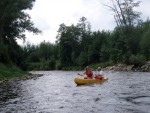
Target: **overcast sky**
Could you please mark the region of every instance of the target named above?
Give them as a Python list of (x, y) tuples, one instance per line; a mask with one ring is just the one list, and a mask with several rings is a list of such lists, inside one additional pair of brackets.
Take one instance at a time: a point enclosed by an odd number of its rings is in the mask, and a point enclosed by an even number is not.
[[(44, 41), (44, 40), (53, 43), (56, 41), (57, 30), (59, 29), (59, 25), (63, 23), (69, 26), (69, 25), (78, 23), (79, 19), (84, 16), (91, 24), (92, 31), (103, 30), (113, 30), (113, 29), (116, 25), (113, 17), (113, 13), (110, 11), (108, 7), (104, 6), (104, 4), (111, 5), (111, 4), (110, 0), (36, 0), (36, 2), (35, 2), (32, 10), (28, 11), (28, 12), (30, 15), (32, 20), (37, 28), (39, 28), (43, 33), (38, 35), (34, 35), (31, 33), (26, 33), (27, 38), (26, 41), (26, 42), (30, 42), (32, 44), (38, 44)], [(142, 13), (141, 17), (145, 20), (150, 14), (149, 8), (150, 6), (150, 0), (140, 0), (142, 1), (140, 5), (137, 10), (141, 12)], [(22, 41), (18, 41), (19, 44), (22, 44)]]

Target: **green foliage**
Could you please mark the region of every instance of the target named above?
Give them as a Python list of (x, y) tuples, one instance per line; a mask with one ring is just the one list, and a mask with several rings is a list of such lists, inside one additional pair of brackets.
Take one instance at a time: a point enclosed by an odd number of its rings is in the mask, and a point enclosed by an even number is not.
[(32, 9), (33, 5), (33, 2), (34, 4), (35, 0), (12, 0), (14, 1), (8, 0), (1, 0), (0, 3), (0, 62), (4, 63), (8, 65), (14, 64), (24, 70), (28, 69), (27, 68), (27, 64), (26, 55), (27, 57), (26, 51), (25, 51), (17, 44), (16, 40), (17, 38), (20, 39), (25, 40), (25, 32), (28, 31), (36, 34), (41, 32), (40, 30), (35, 27), (34, 26), (33, 22), (32, 22), (30, 17), (25, 10), (29, 10)]
[[(64, 26), (66, 25), (62, 24), (58, 35), (58, 39), (56, 44), (52, 44), (48, 42), (45, 42), (45, 41), (40, 44), (36, 46), (32, 45), (28, 43), (25, 47), (19, 48), (15, 43), (12, 49), (11, 47), (9, 53), (5, 53), (8, 54), (12, 53), (11, 54), (10, 58), (17, 64), (25, 70), (56, 70), (54, 69), (61, 70), (59, 69), (68, 70), (77, 70), (82, 69), (87, 65), (89, 65), (93, 67), (91, 68), (95, 68), (99, 66), (104, 67), (112, 64), (117, 62), (121, 62), (129, 64), (132, 64), (136, 66), (141, 65), (145, 62), (145, 56), (147, 60), (148, 58), (149, 60), (149, 30), (144, 28), (146, 25), (148, 29), (149, 22), (145, 22), (142, 24), (133, 28), (129, 28), (131, 29), (130, 33), (129, 38), (125, 39), (125, 37), (119, 32), (119, 28), (116, 27), (113, 32), (105, 31), (98, 31), (93, 32), (85, 31), (88, 29), (84, 27), (83, 26), (84, 21), (82, 24), (73, 25), (69, 26)], [(1, 48), (8, 49), (10, 46), (5, 47), (1, 46)], [(14, 48), (18, 48), (16, 49), (14, 51)]]
[(62, 70), (68, 71), (72, 70), (73, 71), (78, 70), (82, 70), (86, 67), (76, 66), (71, 66), (67, 67), (63, 67)]
[(105, 62), (109, 60), (110, 58), (110, 52), (111, 54), (110, 50), (112, 50), (108, 47), (104, 45), (105, 46), (102, 46), (100, 53), (100, 57), (102, 62)]
[(88, 57), (86, 53), (85, 52), (81, 52), (78, 58), (77, 59), (77, 64), (80, 66), (84, 66), (88, 65)]
[(150, 26), (148, 30), (145, 34), (144, 34), (141, 40), (140, 46), (141, 48), (141, 52), (144, 54), (142, 55), (146, 55), (145, 56), (148, 61), (150, 58)]
[(27, 73), (24, 72), (14, 65), (5, 65), (1, 63), (0, 64), (0, 80), (9, 79), (9, 78), (18, 77), (25, 75)]
[[(48, 61), (34, 62), (28, 63), (28, 70), (55, 70), (55, 64), (56, 66), (55, 61), (56, 60), (48, 60)], [(59, 67), (58, 66), (58, 68), (59, 68)]]
[(38, 62), (36, 63), (28, 63), (27, 71), (28, 70), (41, 70), (41, 67), (42, 63)]
[(52, 48), (53, 50), (53, 45), (50, 43), (44, 41), (44, 42), (41, 43), (39, 47), (39, 55), (41, 59), (42, 57), (42, 59), (47, 61), (48, 60), (50, 59), (50, 56), (52, 56), (52, 51), (53, 53)]
[[(57, 42), (59, 46), (59, 53), (60, 61), (62, 66), (72, 66), (76, 64), (77, 64), (76, 61), (77, 61), (80, 54), (80, 51), (82, 51), (86, 53), (88, 52), (88, 47), (91, 40), (89, 39), (91, 38), (90, 35), (90, 25), (87, 21), (85, 17), (81, 17), (83, 18), (80, 18), (79, 23), (77, 23), (76, 27), (75, 25), (67, 26), (65, 24), (61, 24), (59, 29), (58, 32), (57, 38)], [(78, 64), (80, 62), (82, 61), (78, 61)], [(82, 65), (85, 63), (81, 64)]]
[(88, 56), (89, 54), (89, 62), (92, 63), (96, 63), (100, 61), (104, 61), (109, 60), (109, 57), (105, 58), (107, 57), (104, 58), (104, 54), (106, 55), (107, 53), (105, 52), (110, 50), (109, 39), (111, 35), (112, 34), (108, 31), (104, 31), (103, 29), (103, 31), (99, 32), (101, 31), (95, 32), (92, 34), (93, 42), (89, 47)]
[(128, 64), (138, 65), (142, 65), (145, 61), (145, 56), (148, 60), (149, 58), (149, 34), (149, 30), (146, 28), (149, 28), (149, 22), (145, 22), (141, 23), (137, 26), (130, 26), (126, 27), (126, 31), (129, 31), (129, 34), (125, 35), (129, 37), (125, 37), (120, 31), (120, 28), (116, 27), (113, 31), (98, 31), (92, 32), (86, 27), (87, 25), (85, 19), (83, 18), (84, 21), (80, 21), (77, 25), (66, 26), (65, 24), (61, 24), (59, 30), (57, 37), (57, 43), (53, 45), (53, 44), (45, 42), (42, 42), (40, 45), (36, 46), (28, 45), (26, 49), (25, 48), (27, 58), (30, 59), (28, 65), (29, 63), (29, 70), (52, 70), (54, 69), (73, 70), (84, 69), (82, 68), (88, 65), (92, 66), (92, 68), (95, 68), (99, 66), (104, 67), (110, 65), (114, 63), (121, 62)]
[(108, 66), (113, 65), (113, 61), (111, 60), (107, 60), (109, 61), (99, 63), (91, 64), (90, 67), (95, 70), (99, 67), (104, 68)]
[[(129, 59), (128, 58), (129, 54), (135, 54), (135, 55), (139, 53), (139, 43), (141, 36), (140, 38), (139, 31), (141, 31), (137, 28), (136, 27), (142, 22), (140, 16), (140, 12), (135, 11), (135, 8), (139, 7), (140, 3), (140, 1), (130, 0), (112, 0), (112, 6), (108, 6), (114, 13), (114, 18), (116, 22), (117, 26), (114, 33), (114, 38), (117, 39), (116, 42), (113, 41), (116, 50), (117, 48), (120, 51), (122, 51), (123, 57), (121, 59), (123, 60), (127, 63)], [(120, 54), (119, 56), (120, 58)], [(120, 59), (119, 57), (119, 61)], [(124, 59), (125, 57), (125, 60)]]
[(132, 64), (136, 66), (140, 66), (144, 64), (146, 60), (144, 56), (139, 54), (137, 55), (131, 55), (129, 59), (131, 65)]
[(111, 54), (110, 59), (115, 62), (118, 62), (123, 61), (123, 52), (121, 50), (117, 49), (111, 49)]
[(55, 66), (56, 71), (57, 70), (61, 70), (62, 68), (62, 66), (59, 60), (57, 60)]
[(35, 51), (36, 52), (32, 52), (28, 57), (28, 62), (39, 62), (40, 61), (38, 53)]
[(100, 56), (99, 52), (100, 54), (99, 50), (100, 51), (99, 49), (101, 48), (99, 46), (97, 49), (93, 46), (95, 45), (91, 45), (89, 48), (88, 53), (88, 57), (89, 63), (94, 63), (99, 62)]
[(5, 63), (11, 62), (10, 61), (8, 53), (8, 49), (7, 46), (6, 46), (3, 44), (1, 44), (0, 47), (0, 62)]
[(25, 50), (26, 62), (28, 62), (27, 65), (27, 69), (30, 70), (51, 70), (55, 69), (56, 63), (57, 58), (58, 60), (58, 50), (57, 45), (52, 44), (48, 42), (44, 42), (46, 41), (42, 42), (39, 46), (33, 46), (35, 45), (28, 44), (24, 47), (23, 48), (24, 52)]
[(35, 0), (12, 0), (14, 1), (8, 0), (1, 0), (0, 7), (0, 26), (0, 42), (3, 43), (8, 43), (10, 44), (16, 42), (16, 38), (25, 39), (25, 34), (24, 34), (26, 30), (35, 33), (39, 33), (40, 31), (36, 28), (35, 28), (33, 23), (30, 19), (30, 16), (23, 10), (31, 9), (33, 6), (33, 2), (34, 4)]

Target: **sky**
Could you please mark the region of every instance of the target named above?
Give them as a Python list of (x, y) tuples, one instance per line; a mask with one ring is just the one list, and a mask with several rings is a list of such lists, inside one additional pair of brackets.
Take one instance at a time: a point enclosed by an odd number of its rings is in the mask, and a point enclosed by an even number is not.
[[(27, 38), (25, 43), (24, 44), (22, 40), (17, 40), (18, 44), (23, 45), (27, 43), (33, 44), (35, 45), (39, 44), (44, 41), (52, 43), (55, 43), (56, 39), (57, 32), (59, 28), (59, 25), (63, 23), (68, 26), (72, 24), (76, 25), (79, 21), (79, 19), (83, 16), (87, 18), (87, 21), (89, 21), (91, 25), (91, 29), (92, 31), (105, 30), (113, 30), (116, 25), (113, 16), (113, 12), (107, 7), (103, 4), (110, 5), (111, 5), (111, 0), (36, 0), (32, 9), (32, 10), (26, 12), (31, 16), (31, 19), (35, 25), (35, 27), (39, 28), (42, 32), (41, 34), (37, 35), (27, 32), (25, 33)], [(150, 5), (150, 0), (142, 0), (139, 7), (135, 9), (143, 14), (141, 16), (143, 20), (146, 20), (149, 15), (150, 17), (150, 13), (149, 9)]]

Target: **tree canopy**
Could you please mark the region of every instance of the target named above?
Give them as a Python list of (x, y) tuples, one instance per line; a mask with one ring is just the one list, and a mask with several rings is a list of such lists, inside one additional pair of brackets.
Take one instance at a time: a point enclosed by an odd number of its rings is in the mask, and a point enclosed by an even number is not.
[[(41, 32), (38, 28), (34, 27), (34, 24), (31, 20), (30, 15), (25, 11), (27, 10), (31, 10), (35, 1), (36, 0), (1, 0), (0, 3), (0, 49), (0, 62), (3, 62), (16, 61), (16, 56), (19, 56), (16, 54), (20, 52), (17, 51), (20, 51), (19, 46), (16, 41), (17, 37), (19, 39), (25, 40), (26, 36), (25, 35), (25, 31), (27, 31), (35, 33), (39, 33)], [(16, 49), (17, 48), (19, 49)]]

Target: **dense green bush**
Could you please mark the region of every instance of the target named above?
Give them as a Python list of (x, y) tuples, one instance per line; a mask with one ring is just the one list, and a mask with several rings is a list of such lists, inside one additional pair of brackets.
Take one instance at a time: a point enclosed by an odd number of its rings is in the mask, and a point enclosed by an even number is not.
[(144, 64), (146, 60), (144, 55), (139, 54), (137, 55), (131, 55), (129, 59), (129, 63), (135, 65), (136, 66), (140, 66)]
[(57, 60), (55, 65), (55, 69), (58, 70), (62, 69), (62, 68), (61, 64), (59, 60)]
[(147, 60), (150, 60), (150, 27), (148, 30), (143, 36), (141, 40), (140, 46), (141, 48), (141, 54), (142, 52), (144, 56), (145, 56)]
[(1, 44), (0, 47), (0, 62), (4, 63), (8, 63), (10, 61), (8, 51), (7, 45), (6, 47), (4, 44)]
[(0, 63), (0, 80), (5, 79), (13, 78), (14, 77), (19, 77), (26, 74), (26, 72), (24, 72), (16, 66), (14, 65), (7, 65)]
[(81, 52), (78, 58), (77, 59), (77, 64), (80, 66), (86, 66), (88, 63), (88, 57), (86, 53), (85, 52)]

